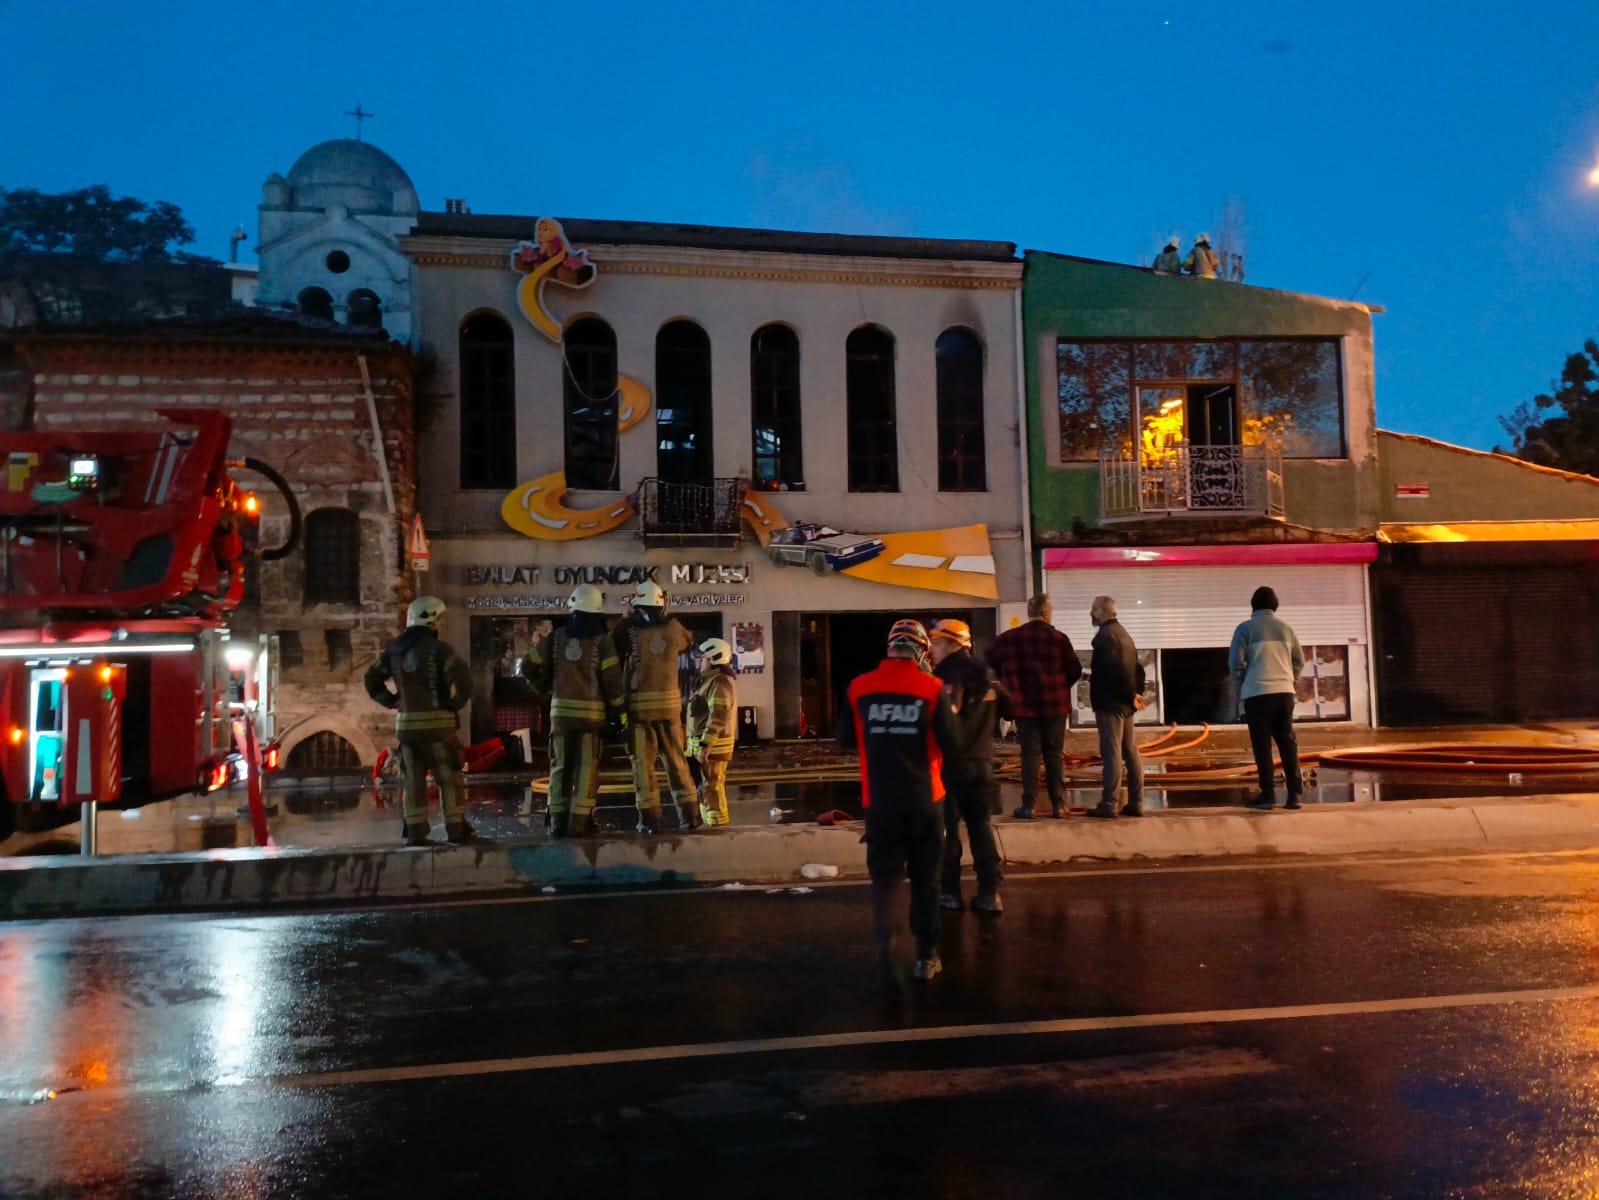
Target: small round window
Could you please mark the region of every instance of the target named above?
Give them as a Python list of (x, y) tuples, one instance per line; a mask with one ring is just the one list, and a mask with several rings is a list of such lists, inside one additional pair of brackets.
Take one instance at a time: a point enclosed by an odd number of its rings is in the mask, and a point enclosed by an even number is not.
[(351, 265), (351, 261), (347, 253), (341, 250), (334, 250), (327, 255), (325, 262), (329, 271), (336, 274), (341, 274), (347, 272)]

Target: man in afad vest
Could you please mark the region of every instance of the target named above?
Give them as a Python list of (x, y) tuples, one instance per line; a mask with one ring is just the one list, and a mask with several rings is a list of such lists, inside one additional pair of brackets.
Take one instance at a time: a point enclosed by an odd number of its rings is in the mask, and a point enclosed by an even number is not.
[(735, 743), (736, 681), (731, 644), (720, 638), (710, 638), (699, 645), (700, 674), (697, 688), (689, 703), (688, 738), (688, 756), (698, 761), (703, 773), (700, 798), (701, 814), (707, 826), (724, 826), (730, 823), (725, 780)]
[(583, 584), (574, 589), (567, 604), (571, 615), (565, 626), (531, 649), (518, 666), (518, 672), (530, 681), (538, 694), (550, 694), (550, 770), (548, 804), (550, 834), (554, 837), (587, 836), (594, 832), (593, 819), (604, 733), (611, 710), (620, 710), (625, 698), (620, 662), (605, 626), (603, 594), (593, 585)]
[(427, 778), (430, 770), (437, 785), (449, 842), (464, 842), (476, 836), (466, 817), (460, 778), (463, 756), (458, 732), (460, 711), (470, 701), (471, 679), (469, 665), (438, 637), (437, 629), (447, 608), (437, 597), (424, 596), (412, 602), (407, 612), (407, 630), (391, 642), (365, 673), (364, 684), (370, 697), (384, 707), (397, 710), (396, 724), (404, 789), (403, 836), (408, 845), (420, 846), (428, 843)]
[(665, 614), (666, 596), (659, 584), (646, 581), (637, 586), (632, 598), (633, 613), (612, 633), (617, 653), (624, 666), (629, 743), (636, 801), (639, 813), (638, 833), (659, 833), (662, 814), (659, 782), (656, 772), (657, 757), (664, 765), (680, 829), (689, 830), (701, 825), (697, 790), (687, 764), (677, 661), (694, 643), (683, 624)]
[(910, 926), (916, 941), (915, 979), (929, 980), (942, 969), (938, 948), (939, 924), (938, 879), (944, 831), (941, 803), (945, 794), (941, 776), (943, 755), (956, 749), (956, 733), (941, 681), (922, 667), (931, 645), (924, 627), (914, 620), (900, 620), (890, 630), (886, 657), (878, 667), (851, 682), (836, 736), (842, 748), (859, 748), (868, 868), (871, 881), (874, 943), (885, 982), (896, 986), (899, 972), (893, 956), (892, 905), (900, 876), (910, 877)]

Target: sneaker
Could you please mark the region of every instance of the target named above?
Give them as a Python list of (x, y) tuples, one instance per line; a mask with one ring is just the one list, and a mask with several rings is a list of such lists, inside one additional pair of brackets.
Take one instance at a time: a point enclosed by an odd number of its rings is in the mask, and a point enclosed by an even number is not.
[(697, 803), (678, 805), (678, 828), (683, 831), (692, 831), (701, 827), (703, 823), (702, 816)]
[(1034, 819), (1034, 809), (1028, 806), (1023, 806), (1014, 810), (1012, 814), (1013, 818), (1019, 820), (1030, 820)]
[(462, 819), (448, 822), (446, 826), (447, 841), (457, 844), (464, 843), (474, 839), (478, 836), (475, 828), (463, 817)]
[(636, 828), (636, 832), (643, 835), (653, 835), (660, 832), (661, 813), (659, 809), (641, 810)]
[(1259, 795), (1253, 800), (1249, 801), (1246, 807), (1256, 810), (1263, 811), (1272, 811), (1276, 806), (1274, 798)]
[(1069, 806), (1063, 801), (1052, 806), (1050, 817), (1054, 819), (1061, 819), (1069, 816)]
[(564, 838), (570, 835), (570, 815), (569, 810), (550, 814), (549, 834), (553, 838)]
[(1144, 815), (1144, 811), (1141, 805), (1136, 806), (1132, 805), (1123, 807), (1119, 815), (1124, 817), (1139, 818)]
[(1302, 807), (1300, 798), (1298, 794), (1293, 794), (1288, 796), (1284, 806), (1287, 810), (1297, 810)]
[(1003, 912), (1003, 904), (998, 893), (978, 894), (971, 903), (972, 911), (980, 913), (999, 914)]
[(941, 959), (935, 951), (930, 957), (916, 960), (913, 969), (913, 976), (918, 980), (929, 980), (942, 971)]
[(944, 909), (955, 911), (963, 909), (963, 901), (958, 893), (950, 892), (942, 892), (939, 897), (939, 906)]
[(1091, 818), (1106, 819), (1114, 819), (1117, 815), (1115, 808), (1108, 808), (1103, 805), (1097, 805), (1086, 810), (1084, 816)]
[(573, 818), (570, 823), (569, 836), (581, 838), (594, 836), (599, 832), (592, 817), (592, 815)]
[(407, 825), (402, 826), (402, 836), (405, 845), (409, 847), (421, 847), (429, 844), (430, 827), (426, 825)]

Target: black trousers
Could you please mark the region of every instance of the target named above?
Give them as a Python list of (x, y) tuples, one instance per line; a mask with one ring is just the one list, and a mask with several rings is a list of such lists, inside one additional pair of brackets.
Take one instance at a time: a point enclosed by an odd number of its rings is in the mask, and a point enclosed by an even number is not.
[(962, 850), (960, 831), (963, 821), (968, 833), (979, 894), (994, 894), (1002, 880), (1000, 858), (989, 817), (989, 799), (992, 788), (992, 763), (983, 761), (964, 765), (958, 774), (949, 772), (945, 777), (946, 795), (943, 801), (945, 833), (940, 891), (959, 896)]
[(1259, 789), (1264, 798), (1274, 799), (1275, 788), (1272, 746), (1274, 741), (1280, 758), (1288, 796), (1298, 796), (1302, 791), (1296, 738), (1293, 727), (1293, 711), (1296, 699), (1294, 693), (1272, 693), (1246, 698), (1244, 702), (1245, 715), (1257, 769)]
[(1034, 806), (1039, 774), (1039, 760), (1041, 755), (1050, 803), (1057, 808), (1064, 804), (1063, 753), (1067, 716), (1061, 716), (1016, 719), (1018, 737), (1021, 745), (1021, 767), (1022, 807), (1031, 810)]
[(878, 802), (866, 810), (867, 868), (872, 881), (873, 937), (878, 950), (887, 949), (892, 938), (893, 901), (899, 879), (905, 875), (910, 881), (910, 927), (915, 939), (918, 958), (928, 958), (937, 950), (939, 930), (938, 875), (944, 832), (941, 804), (931, 803)]

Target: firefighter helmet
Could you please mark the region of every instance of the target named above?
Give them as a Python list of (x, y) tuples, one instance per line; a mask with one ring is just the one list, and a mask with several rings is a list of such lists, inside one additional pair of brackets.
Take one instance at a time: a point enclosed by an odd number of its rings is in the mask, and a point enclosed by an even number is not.
[(910, 619), (903, 619), (895, 622), (890, 631), (887, 641), (888, 649), (908, 647), (925, 654), (929, 649), (930, 643), (926, 630), (920, 622)]
[(663, 589), (658, 584), (651, 581), (644, 581), (637, 585), (632, 596), (633, 606), (664, 607), (666, 602), (666, 595)]
[(970, 629), (966, 622), (954, 619), (945, 619), (937, 622), (928, 635), (932, 638), (942, 638), (953, 642), (963, 648), (970, 650), (973, 644)]
[(730, 665), (733, 657), (733, 651), (731, 645), (723, 639), (714, 637), (707, 639), (698, 646), (699, 652), (705, 656), (707, 664), (714, 666)]
[(1210, 243), (1208, 233), (1200, 233), (1195, 240), (1195, 245), (1204, 245), (1208, 246)]
[(1167, 239), (1165, 244), (1167, 249), (1174, 250), (1180, 248), (1180, 238), (1176, 234)]
[(569, 598), (567, 606), (570, 611), (596, 614), (603, 612), (604, 600), (603, 593), (592, 584), (580, 584), (574, 589)]
[(422, 626), (432, 629), (437, 629), (446, 610), (444, 602), (436, 597), (422, 596), (413, 601), (408, 608), (406, 620), (408, 626)]

